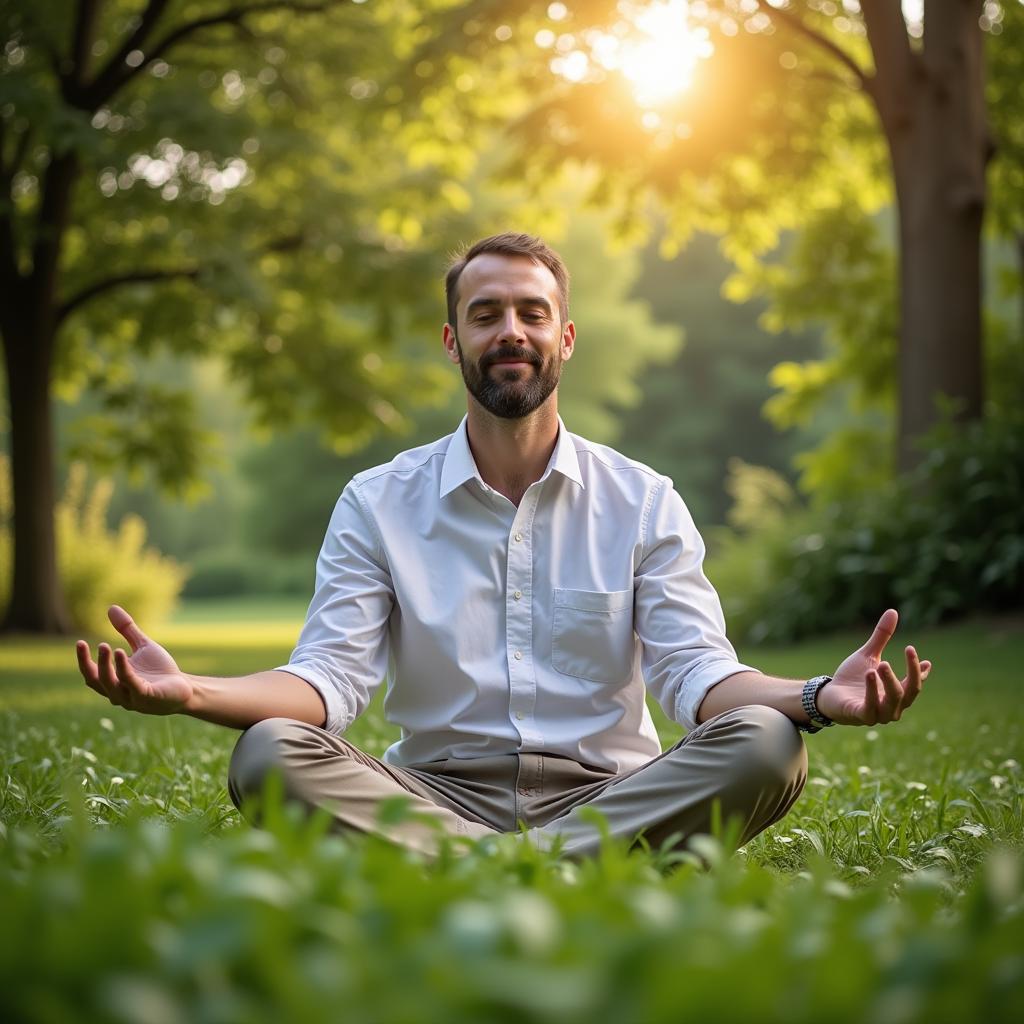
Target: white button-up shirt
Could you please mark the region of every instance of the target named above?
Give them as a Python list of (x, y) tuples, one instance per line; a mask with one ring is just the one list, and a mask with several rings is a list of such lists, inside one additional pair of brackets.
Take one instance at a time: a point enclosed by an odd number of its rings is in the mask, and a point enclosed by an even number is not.
[(727, 639), (719, 599), (702, 571), (704, 545), (672, 481), (604, 446), (596, 445), (566, 431), (560, 420), (557, 444), (543, 477), (528, 488), (518, 507), (483, 481), (472, 458), (464, 420), (455, 433), (354, 477), (336, 504), (317, 564), (315, 593), (296, 648), (284, 669), (308, 681), (325, 700), (327, 729), (341, 734), (365, 708), (382, 679), (386, 681), (385, 717), (401, 728), (401, 738), (384, 755), (396, 765), (530, 751), (556, 754), (619, 773), (637, 767), (661, 753), (657, 735), (644, 699), (644, 683), (670, 717), (689, 728), (709, 687), (744, 669)]

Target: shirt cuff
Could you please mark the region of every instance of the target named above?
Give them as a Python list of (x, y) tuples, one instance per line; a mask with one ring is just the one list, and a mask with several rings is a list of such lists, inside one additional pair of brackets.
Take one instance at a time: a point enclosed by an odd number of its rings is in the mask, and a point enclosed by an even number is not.
[(759, 670), (732, 660), (724, 661), (715, 660), (691, 670), (687, 675), (678, 695), (676, 706), (676, 721), (688, 729), (696, 727), (699, 707), (710, 689), (729, 676), (746, 671), (759, 672)]
[(274, 671), (284, 671), (301, 678), (316, 690), (324, 702), (326, 713), (325, 730), (340, 736), (351, 724), (354, 718), (352, 703), (336, 683), (327, 678), (315, 664), (307, 663), (290, 663), (279, 667)]

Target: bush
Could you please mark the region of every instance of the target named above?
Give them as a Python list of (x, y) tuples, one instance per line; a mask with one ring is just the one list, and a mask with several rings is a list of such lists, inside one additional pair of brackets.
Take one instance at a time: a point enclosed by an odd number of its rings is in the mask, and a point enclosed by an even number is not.
[[(146, 525), (137, 515), (126, 515), (114, 532), (109, 529), (105, 519), (114, 486), (109, 478), (101, 478), (88, 490), (85, 465), (77, 463), (71, 466), (65, 492), (55, 508), (55, 519), (58, 571), (70, 616), (75, 627), (90, 634), (108, 631), (106, 608), (113, 602), (131, 608), (133, 615), (150, 622), (158, 622), (170, 612), (185, 580), (185, 568), (145, 545)], [(12, 506), (8, 458), (0, 456), (0, 612), (9, 601), (12, 571), (11, 528)]]
[(184, 590), (185, 598), (228, 597), (248, 595), (311, 595), (314, 581), (315, 554), (292, 556), (271, 555), (237, 549), (209, 551), (196, 557), (190, 564), (190, 575)]
[(819, 508), (801, 505), (791, 494), (780, 499), (776, 488), (763, 501), (767, 511), (760, 521), (751, 511), (751, 467), (735, 466), (733, 473), (741, 522), (736, 530), (712, 534), (708, 573), (720, 590), (733, 633), (753, 641), (790, 639), (810, 633), (872, 620), (886, 607), (893, 606), (914, 624), (932, 624), (951, 617), (984, 610), (999, 611), (1024, 605), (1024, 416), (1016, 413), (965, 427), (945, 423), (926, 440), (924, 458), (914, 472), (871, 493), (852, 493), (846, 502), (831, 502)]

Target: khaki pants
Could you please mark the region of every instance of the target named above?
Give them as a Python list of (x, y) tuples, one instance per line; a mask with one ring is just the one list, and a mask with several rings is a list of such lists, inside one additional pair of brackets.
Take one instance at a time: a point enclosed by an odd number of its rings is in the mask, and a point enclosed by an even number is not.
[[(679, 845), (694, 834), (711, 832), (713, 804), (719, 802), (722, 822), (738, 817), (742, 844), (786, 814), (800, 793), (806, 778), (806, 752), (800, 734), (790, 719), (772, 708), (754, 705), (726, 712), (700, 725), (665, 753), (642, 767), (619, 775), (554, 755), (526, 753), (468, 759), (449, 759), (406, 767), (391, 766), (355, 748), (348, 741), (311, 725), (281, 718), (262, 721), (241, 734), (230, 762), (229, 792), (237, 807), (261, 793), (269, 772), (281, 773), (286, 796), (309, 808), (327, 809), (337, 829), (381, 835), (408, 848), (433, 854), (441, 834), (476, 839), (526, 826), (528, 840), (546, 849), (558, 840), (567, 856), (595, 855), (600, 845), (600, 827), (579, 810), (590, 807), (603, 814), (611, 836), (631, 842), (641, 835), (655, 848), (670, 838)], [(391, 823), (380, 815), (381, 803), (396, 797), (405, 797), (411, 814)]]

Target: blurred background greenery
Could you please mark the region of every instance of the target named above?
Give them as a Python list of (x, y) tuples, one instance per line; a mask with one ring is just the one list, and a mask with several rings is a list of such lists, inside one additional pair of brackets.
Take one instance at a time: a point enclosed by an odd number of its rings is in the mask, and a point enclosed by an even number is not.
[(439, 351), (444, 261), (459, 244), (507, 227), (540, 233), (562, 251), (573, 274), (572, 310), (581, 344), (565, 376), (560, 406), (568, 427), (670, 474), (709, 541), (709, 567), (737, 639), (778, 640), (864, 622), (894, 603), (912, 626), (981, 610), (1017, 609), (1024, 598), (1024, 422), (1017, 407), (1024, 390), (1024, 120), (1019, 112), (1024, 10), (1019, 0), (964, 5), (965, 14), (926, 14), (921, 4), (837, 3), (681, 2), (486, 3), (481, 0), (341, 0), (220, 3), (216, 0), (5, 0), (0, 5), (0, 315), (7, 399), (0, 427), (9, 457), (0, 464), (0, 597), (9, 631), (102, 630), (104, 606), (115, 600), (156, 626), (178, 597), (310, 596), (314, 561), (334, 500), (354, 472), (453, 430), (464, 406), (459, 379)]

